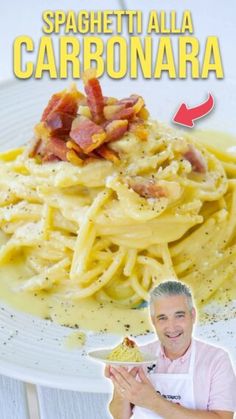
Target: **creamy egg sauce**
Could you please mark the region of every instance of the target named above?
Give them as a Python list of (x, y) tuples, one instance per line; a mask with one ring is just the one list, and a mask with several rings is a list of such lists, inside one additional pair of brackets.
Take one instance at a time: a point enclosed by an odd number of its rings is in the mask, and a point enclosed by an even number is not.
[(86, 334), (83, 332), (76, 331), (72, 333), (71, 333), (66, 337), (64, 342), (66, 347), (69, 349), (74, 349), (79, 348), (85, 345), (86, 341)]
[[(112, 332), (120, 334), (138, 334), (149, 333), (151, 326), (147, 313), (147, 309), (122, 309), (111, 304), (105, 303), (101, 303), (92, 298), (88, 298), (74, 301), (69, 301), (60, 294), (60, 285), (50, 291), (41, 291), (31, 292), (18, 290), (24, 280), (32, 275), (32, 273), (19, 256), (12, 261), (0, 267), (0, 299), (7, 303), (14, 308), (46, 319), (51, 319), (55, 322), (66, 326), (91, 330), (98, 332)], [(6, 239), (2, 233), (0, 237), (1, 245)]]
[[(0, 299), (7, 303), (14, 308), (46, 319), (50, 319), (57, 323), (71, 327), (99, 332), (111, 332), (126, 335), (131, 335), (146, 334), (153, 330), (149, 317), (147, 308), (133, 309), (124, 309), (108, 303), (101, 303), (92, 298), (88, 298), (74, 301), (68, 301), (63, 296), (59, 285), (51, 291), (38, 291), (33, 293), (28, 291), (19, 291), (19, 287), (25, 279), (30, 277), (32, 273), (19, 255), (8, 263), (0, 267)], [(235, 146), (235, 149), (230, 149), (236, 156), (236, 138), (228, 134), (224, 134), (215, 132), (195, 132), (194, 136), (198, 138), (202, 143), (208, 144), (213, 147), (218, 147), (223, 151)], [(215, 299), (223, 308), (221, 315), (225, 318), (234, 315), (227, 305), (236, 297), (236, 285), (232, 279), (232, 287), (226, 289), (223, 285), (215, 295)], [(77, 333), (73, 334), (67, 338), (66, 347), (72, 347), (79, 346), (84, 344), (83, 336)], [(204, 313), (200, 308), (200, 320), (209, 320), (210, 314)], [(6, 242), (6, 236), (0, 232), (0, 245)], [(218, 313), (212, 318), (218, 320)]]

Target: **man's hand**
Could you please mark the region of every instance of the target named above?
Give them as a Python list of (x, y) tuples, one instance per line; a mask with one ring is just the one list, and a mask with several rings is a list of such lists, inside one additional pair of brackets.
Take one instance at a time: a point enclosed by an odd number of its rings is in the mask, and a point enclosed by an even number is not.
[(152, 409), (153, 404), (157, 397), (158, 397), (156, 391), (150, 381), (146, 376), (144, 372), (140, 367), (138, 370), (138, 376), (140, 381), (136, 380), (132, 369), (129, 373), (126, 369), (120, 367), (118, 368), (110, 368), (111, 378), (115, 387), (119, 393), (125, 398), (129, 400), (132, 404), (149, 409)]
[[(121, 389), (119, 385), (115, 382), (114, 371), (115, 368), (113, 368), (109, 365), (108, 364), (105, 368), (104, 375), (112, 380), (114, 386), (114, 390), (112, 399), (109, 405), (109, 409), (113, 418), (116, 419), (128, 419), (131, 417), (132, 413), (131, 405), (129, 400), (125, 397), (125, 392), (121, 391)], [(133, 378), (137, 375), (138, 369), (139, 368), (134, 368), (127, 374), (130, 374)]]
[[(106, 377), (111, 379), (113, 383), (114, 387), (114, 389), (122, 398), (126, 398), (126, 395), (122, 388), (119, 386), (115, 379), (115, 374), (118, 369), (113, 367), (110, 365), (106, 365), (105, 369), (104, 374)], [(137, 375), (139, 368), (133, 367), (129, 372), (124, 368), (121, 369), (126, 372), (133, 378)]]
[(106, 365), (105, 367), (104, 374), (106, 378), (111, 378), (111, 374), (110, 369), (111, 368), (110, 365)]

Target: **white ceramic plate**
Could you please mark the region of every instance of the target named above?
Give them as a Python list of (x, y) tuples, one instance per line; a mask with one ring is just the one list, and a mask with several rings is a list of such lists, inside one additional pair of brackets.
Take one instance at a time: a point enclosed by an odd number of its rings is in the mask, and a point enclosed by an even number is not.
[(131, 367), (132, 366), (138, 366), (154, 364), (156, 363), (156, 359), (150, 354), (145, 353), (141, 351), (140, 351), (143, 357), (143, 361), (139, 362), (125, 361), (116, 361), (107, 359), (107, 358), (111, 351), (111, 349), (99, 349), (101, 350), (97, 350), (89, 352), (88, 355), (93, 359), (110, 365), (125, 366)]
[[(104, 366), (100, 363), (93, 361), (87, 356), (88, 352), (107, 347), (113, 347), (120, 342), (120, 336), (88, 332), (86, 345), (80, 349), (68, 350), (65, 345), (65, 339), (73, 330), (27, 314), (15, 311), (0, 301), (0, 373), (26, 381), (63, 389), (93, 392), (111, 392), (111, 384), (103, 375)], [(28, 141), (32, 135), (32, 128), (39, 119), (43, 109), (51, 94), (68, 85), (68, 82), (19, 81), (0, 84), (0, 149), (4, 150), (15, 147)], [(227, 348), (233, 357), (236, 361), (236, 342), (233, 334), (236, 329), (236, 319), (197, 327), (195, 332), (198, 337)], [(147, 85), (150, 90), (157, 88), (150, 82), (131, 82), (123, 79), (121, 83), (105, 80), (104, 84), (106, 92), (113, 96), (124, 97), (135, 91), (143, 94), (154, 116), (158, 116), (158, 110), (154, 111), (156, 99), (146, 91)], [(227, 130), (228, 126), (232, 128), (232, 122), (234, 115), (226, 114), (230, 121), (229, 126), (226, 118), (222, 124), (212, 124), (215, 118), (220, 121), (221, 113), (216, 111), (210, 122), (206, 120), (206, 125)], [(168, 104), (165, 115), (161, 118), (170, 121), (170, 107), (174, 108), (176, 104), (176, 99), (169, 89)], [(158, 86), (158, 103), (165, 103), (168, 92), (164, 83)], [(185, 98), (187, 89), (191, 95), (194, 90), (199, 89), (199, 84), (189, 83), (181, 84), (181, 90), (186, 84)], [(136, 339), (138, 346), (154, 339), (154, 335), (150, 334), (146, 336), (141, 336)], [(175, 84), (176, 91), (180, 90), (180, 84)], [(223, 97), (223, 101), (227, 107), (227, 99)], [(236, 96), (231, 94), (231, 102)], [(220, 89), (218, 84), (216, 91)]]

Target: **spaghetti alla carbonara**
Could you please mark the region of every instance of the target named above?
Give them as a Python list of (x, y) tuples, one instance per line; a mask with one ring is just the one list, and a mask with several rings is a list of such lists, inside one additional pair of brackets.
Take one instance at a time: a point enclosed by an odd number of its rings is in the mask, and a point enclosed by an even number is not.
[(127, 337), (125, 337), (122, 342), (113, 349), (108, 356), (107, 359), (112, 361), (129, 362), (141, 362), (145, 359), (144, 358), (138, 347), (135, 342)]
[(90, 75), (85, 82), (86, 97), (79, 93), (74, 86), (70, 91), (54, 95), (35, 129), (35, 138), (29, 147), (11, 150), (0, 154), (0, 226), (4, 239), (0, 251), (0, 265), (10, 263), (19, 256), (27, 268), (27, 273), (11, 291), (15, 293), (35, 293), (38, 289), (61, 295), (68, 300), (79, 300), (88, 298), (126, 308), (134, 308), (149, 299), (149, 290), (165, 278), (178, 278), (192, 287), (198, 306), (211, 301), (220, 288), (232, 289), (236, 271), (236, 158), (211, 147), (204, 146), (191, 138), (149, 118), (142, 98), (136, 95), (120, 100), (103, 96), (97, 79)]

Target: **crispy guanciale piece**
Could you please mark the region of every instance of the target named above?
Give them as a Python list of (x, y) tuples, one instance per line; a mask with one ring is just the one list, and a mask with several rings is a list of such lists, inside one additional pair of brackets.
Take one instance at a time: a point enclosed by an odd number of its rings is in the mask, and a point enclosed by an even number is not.
[(42, 115), (41, 120), (41, 121), (45, 121), (50, 114), (56, 112), (61, 112), (66, 113), (71, 115), (75, 115), (77, 114), (78, 106), (78, 99), (83, 96), (76, 91), (69, 92), (63, 91), (53, 95), (50, 100)]
[(70, 134), (71, 139), (82, 149), (85, 154), (89, 153), (100, 146), (104, 142), (106, 138), (106, 134), (102, 127), (85, 117), (78, 117), (73, 125)]
[(198, 149), (196, 149), (193, 145), (189, 145), (189, 148), (187, 152), (185, 153), (184, 154), (184, 158), (190, 162), (192, 166), (193, 171), (200, 173), (205, 173), (207, 169), (207, 165), (205, 160)]
[(87, 95), (87, 103), (89, 107), (92, 117), (92, 118), (96, 123), (100, 123), (102, 122), (104, 118), (103, 116), (104, 100), (100, 84), (97, 78), (96, 77), (96, 72), (93, 70), (89, 70), (84, 73), (83, 78), (85, 91)]
[(46, 120), (48, 116), (51, 112), (56, 110), (62, 98), (62, 92), (60, 92), (55, 94), (50, 98), (50, 99), (47, 106), (46, 107), (43, 112), (41, 119), (41, 121), (45, 121)]
[(142, 121), (148, 116), (142, 96), (134, 95), (120, 100), (110, 97), (103, 96), (100, 84), (96, 76), (96, 71), (91, 69), (84, 73), (83, 79), (85, 87), (86, 96), (77, 91), (76, 87), (72, 87), (70, 91), (63, 91), (52, 96), (42, 115), (41, 121), (35, 127), (35, 138), (29, 150), (28, 156), (38, 158), (42, 161), (52, 161), (57, 159), (70, 162), (77, 165), (86, 163), (102, 157), (115, 163), (119, 162), (119, 157), (116, 152), (107, 147), (105, 143), (118, 140), (123, 137), (126, 132), (131, 131), (139, 138), (143, 140), (147, 138), (147, 131)]
[(130, 178), (128, 183), (131, 188), (137, 193), (141, 196), (145, 198), (157, 198), (166, 197), (168, 196), (168, 192), (165, 188), (160, 185), (156, 184), (154, 180), (150, 179), (146, 179), (136, 176), (138, 177), (132, 178), (134, 179)]
[(134, 348), (136, 345), (136, 343), (132, 340), (127, 337), (125, 337), (122, 343), (123, 345), (128, 347), (130, 348)]
[(66, 144), (62, 139), (56, 137), (52, 137), (47, 140), (47, 148), (46, 146), (47, 152), (51, 153), (60, 159), (60, 160), (67, 161), (67, 155), (66, 157), (68, 150)]
[(47, 142), (46, 153), (42, 160), (44, 162), (54, 161), (59, 160), (71, 162), (72, 164), (81, 166), (80, 165), (84, 162), (83, 161), (78, 154), (76, 150), (71, 147), (70, 148), (66, 145), (69, 143), (61, 139), (56, 137), (52, 137), (47, 140)]
[(104, 106), (104, 116), (107, 121), (111, 120), (111, 121), (116, 119), (115, 116), (117, 113), (126, 108), (125, 107), (125, 106), (121, 104), (115, 103), (116, 104), (112, 104)]
[(135, 112), (133, 108), (134, 107), (129, 107), (131, 108), (125, 108), (121, 110), (118, 112), (117, 113), (114, 118), (115, 119), (119, 120), (120, 119), (125, 119), (130, 120), (135, 116)]
[(67, 135), (71, 129), (71, 125), (73, 120), (76, 116), (78, 109), (78, 91), (68, 92), (64, 92), (64, 91), (53, 95), (43, 113), (41, 120), (48, 129), (53, 136), (55, 134), (60, 135)]
[(96, 153), (105, 159), (111, 161), (116, 164), (120, 162), (119, 157), (117, 153), (113, 150), (110, 149), (107, 145), (103, 144), (98, 148), (96, 149)]
[(119, 139), (120, 138), (124, 135), (128, 128), (128, 120), (116, 120), (109, 122), (105, 127), (105, 131), (107, 136), (106, 138), (106, 142), (114, 141)]
[(131, 107), (135, 105), (137, 102), (139, 98), (139, 96), (134, 94), (130, 96), (131, 97), (120, 99), (122, 100), (118, 100), (118, 104), (124, 105), (127, 109), (127, 107)]
[(141, 111), (145, 104), (143, 98), (137, 95), (132, 95), (128, 98), (125, 98), (120, 100), (113, 104), (107, 104), (104, 108), (104, 115), (107, 120), (127, 119), (130, 120), (132, 119)]
[(51, 135), (57, 135), (62, 137), (67, 135), (70, 131), (73, 120), (75, 116), (73, 114), (73, 116), (69, 114), (60, 112), (51, 112), (48, 116), (45, 122), (46, 125), (49, 130)]
[(57, 162), (61, 160), (58, 157), (51, 153), (48, 153), (44, 155), (42, 159), (42, 162), (45, 163)]
[(135, 113), (133, 107), (126, 107), (125, 104), (116, 104), (112, 105), (109, 105), (104, 107), (104, 115), (106, 119), (111, 121), (114, 120), (119, 120), (124, 119), (128, 120), (132, 119), (135, 115)]

